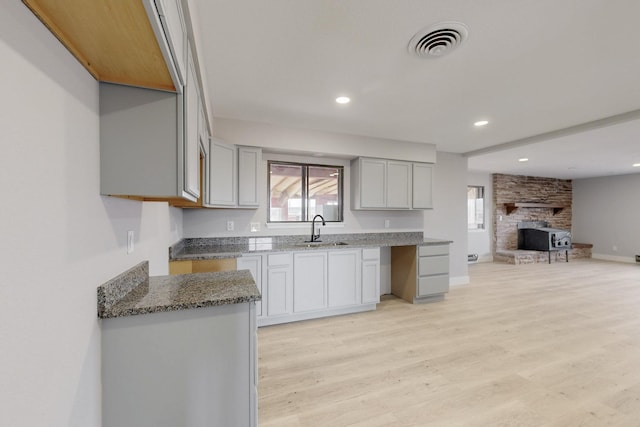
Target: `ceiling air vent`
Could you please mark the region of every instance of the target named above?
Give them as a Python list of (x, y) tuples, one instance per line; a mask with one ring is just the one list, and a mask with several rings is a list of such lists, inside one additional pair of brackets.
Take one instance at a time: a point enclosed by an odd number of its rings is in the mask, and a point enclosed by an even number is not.
[(468, 37), (468, 29), (464, 24), (457, 22), (444, 22), (426, 28), (418, 32), (410, 41), (408, 47), (410, 53), (422, 58), (435, 58), (443, 56), (447, 54), (459, 46)]

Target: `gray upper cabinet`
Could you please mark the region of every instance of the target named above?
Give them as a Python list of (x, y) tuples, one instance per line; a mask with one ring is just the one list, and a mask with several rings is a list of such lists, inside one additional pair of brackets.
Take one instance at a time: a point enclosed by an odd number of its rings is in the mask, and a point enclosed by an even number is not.
[(181, 91), (183, 86), (187, 84), (188, 76), (188, 37), (181, 0), (143, 0), (144, 5), (159, 46), (177, 91)]
[(386, 160), (378, 159), (358, 158), (351, 162), (352, 206), (355, 209), (386, 209), (387, 169), (386, 164)]
[(236, 175), (237, 164), (236, 149), (235, 145), (225, 143), (215, 138), (211, 138), (210, 146), (209, 197), (210, 206), (233, 207), (236, 205), (237, 184)]
[(187, 159), (188, 153), (185, 146), (184, 115), (184, 98), (182, 94), (104, 83), (100, 83), (100, 152), (101, 194), (119, 196), (133, 196), (143, 198), (165, 198), (178, 197), (194, 201), (198, 198), (186, 184), (185, 177), (189, 175), (190, 163)]
[(413, 163), (412, 191), (413, 195), (412, 200), (412, 205), (413, 209), (432, 209), (433, 207), (432, 193), (433, 183), (433, 165), (422, 163)]
[(208, 185), (210, 190), (208, 203), (208, 207), (233, 208), (259, 208), (259, 173), (261, 169), (262, 149), (256, 147), (238, 146), (226, 143), (215, 138), (211, 138), (210, 151), (209, 181)]
[(387, 197), (387, 208), (400, 209), (409, 209), (413, 206), (411, 200), (412, 194), (412, 188), (411, 184), (412, 180), (412, 164), (408, 162), (389, 160), (387, 162), (387, 187), (386, 191)]
[(258, 183), (260, 182), (258, 174), (261, 169), (262, 152), (261, 148), (254, 147), (238, 146), (238, 207), (253, 207), (257, 208), (259, 205), (259, 194)]
[(431, 198), (431, 178), (432, 170), (430, 164), (392, 160), (368, 158), (360, 158), (351, 161), (351, 182), (352, 210), (398, 210), (427, 209), (432, 207)]
[(189, 51), (188, 62), (187, 84), (185, 90), (185, 110), (184, 119), (186, 124), (185, 129), (185, 164), (184, 191), (197, 199), (200, 195), (200, 170), (199, 166), (200, 152), (200, 123), (201, 105), (196, 71), (192, 56)]
[(175, 205), (187, 202), (201, 203), (202, 163), (207, 165), (208, 137), (202, 140), (202, 124), (204, 116), (195, 57), (193, 57), (181, 0), (142, 0), (143, 5), (175, 87), (175, 92), (162, 91), (107, 83), (100, 83), (100, 132), (101, 194), (139, 198), (143, 200), (166, 200)]
[(196, 202), (201, 194), (200, 183), (200, 158), (201, 152), (199, 120), (202, 113), (197, 76), (193, 60), (189, 54), (186, 85), (183, 91), (175, 93), (106, 83), (100, 83), (100, 137), (101, 195), (130, 196), (145, 199), (169, 199), (176, 198)]

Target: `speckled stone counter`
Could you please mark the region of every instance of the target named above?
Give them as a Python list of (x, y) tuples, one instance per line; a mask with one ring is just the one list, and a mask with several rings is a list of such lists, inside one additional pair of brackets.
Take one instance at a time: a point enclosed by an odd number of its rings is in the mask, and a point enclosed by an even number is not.
[[(199, 260), (240, 257), (244, 254), (285, 251), (318, 250), (372, 247), (439, 245), (453, 243), (449, 240), (423, 237), (423, 232), (397, 232), (390, 233), (331, 234), (321, 235), (321, 244), (308, 244), (304, 242), (310, 237), (304, 235), (286, 236), (246, 237), (214, 238), (186, 238), (169, 248), (169, 259), (173, 261), (178, 260)], [(341, 242), (346, 244), (332, 246), (331, 243)]]
[(249, 271), (245, 270), (209, 273), (198, 273), (181, 275), (148, 277), (148, 262), (145, 261), (98, 287), (98, 317), (103, 318), (121, 317), (149, 313), (242, 303), (260, 300), (261, 296)]

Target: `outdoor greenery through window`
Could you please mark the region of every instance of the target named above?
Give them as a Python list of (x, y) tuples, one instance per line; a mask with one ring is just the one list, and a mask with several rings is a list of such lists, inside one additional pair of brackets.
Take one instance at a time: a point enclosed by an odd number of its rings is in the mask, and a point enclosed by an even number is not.
[(484, 214), (484, 187), (480, 186), (468, 186), (467, 191), (468, 205), (468, 230), (485, 229)]
[(343, 221), (343, 166), (334, 166), (316, 165), (268, 161), (269, 205), (268, 222), (310, 222), (316, 214), (322, 215), (326, 221), (339, 222)]

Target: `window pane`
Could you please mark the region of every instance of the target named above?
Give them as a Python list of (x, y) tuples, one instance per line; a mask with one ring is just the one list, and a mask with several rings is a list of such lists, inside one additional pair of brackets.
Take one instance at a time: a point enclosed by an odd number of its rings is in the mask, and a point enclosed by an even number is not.
[(468, 229), (484, 229), (484, 187), (469, 186), (467, 190), (468, 202)]
[(339, 204), (339, 199), (340, 177), (341, 168), (316, 166), (308, 166), (308, 197), (309, 203), (307, 220), (311, 221), (316, 214), (322, 215), (326, 221), (341, 221), (341, 210)]
[(302, 202), (303, 194), (303, 167), (298, 165), (274, 164), (270, 164), (270, 200), (269, 221), (304, 221), (304, 206)]

